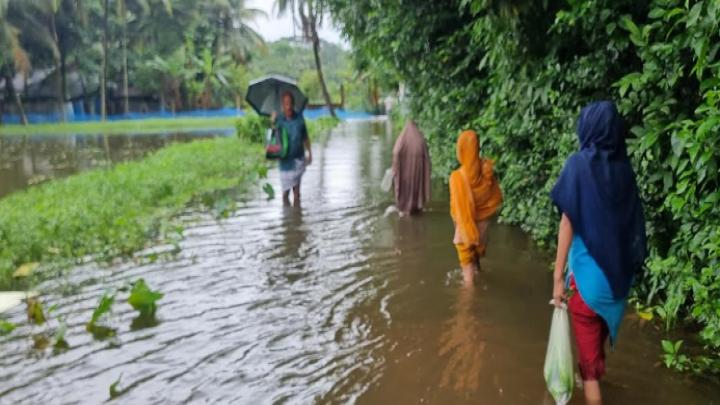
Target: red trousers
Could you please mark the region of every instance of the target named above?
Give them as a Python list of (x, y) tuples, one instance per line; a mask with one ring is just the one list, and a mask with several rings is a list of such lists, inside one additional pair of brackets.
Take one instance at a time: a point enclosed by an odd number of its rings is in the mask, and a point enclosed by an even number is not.
[(579, 368), (582, 379), (586, 381), (599, 380), (605, 373), (605, 359), (604, 344), (609, 334), (609, 330), (605, 321), (587, 305), (580, 295), (575, 283), (574, 277), (570, 278), (570, 289), (575, 290), (568, 302), (568, 308), (571, 314), (571, 322), (575, 337), (579, 356)]

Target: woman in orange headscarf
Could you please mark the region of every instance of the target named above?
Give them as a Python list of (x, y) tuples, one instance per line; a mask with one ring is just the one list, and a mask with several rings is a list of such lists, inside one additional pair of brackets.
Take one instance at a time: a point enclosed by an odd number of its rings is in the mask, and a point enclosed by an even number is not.
[(457, 158), (461, 165), (459, 169), (453, 171), (450, 177), (450, 197), (451, 213), (455, 226), (455, 233), (453, 241), (457, 250), (466, 285), (473, 285), (475, 274), (479, 268), (479, 259), (485, 255), (487, 239), (487, 229), (491, 218), (498, 210), (502, 201), (502, 193), (493, 171), (493, 161), (480, 158), (479, 151), (478, 136), (473, 130), (466, 130), (461, 133), (457, 142)]

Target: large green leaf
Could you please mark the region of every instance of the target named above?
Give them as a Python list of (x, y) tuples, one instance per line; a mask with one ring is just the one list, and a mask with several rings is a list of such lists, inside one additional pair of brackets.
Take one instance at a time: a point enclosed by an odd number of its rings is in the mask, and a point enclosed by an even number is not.
[(142, 278), (134, 282), (131, 289), (130, 294), (128, 298), (128, 302), (133, 308), (141, 313), (141, 315), (153, 315), (157, 309), (156, 302), (162, 298), (163, 294), (157, 291), (151, 290)]

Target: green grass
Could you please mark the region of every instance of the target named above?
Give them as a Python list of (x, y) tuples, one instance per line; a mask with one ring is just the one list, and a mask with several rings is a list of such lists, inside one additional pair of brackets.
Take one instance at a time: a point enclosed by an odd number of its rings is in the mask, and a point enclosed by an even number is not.
[[(202, 204), (223, 214), (233, 209), (235, 198), (218, 190), (240, 190), (268, 172), (262, 144), (251, 142), (253, 125), (239, 125), (245, 129), (235, 137), (210, 139), (169, 146), (139, 161), (123, 163), (108, 169), (96, 169), (63, 179), (53, 181), (12, 194), (0, 200), (0, 290), (26, 287), (40, 279), (51, 277), (52, 264), (69, 263), (89, 255), (99, 259), (109, 259), (120, 256), (128, 256), (161, 237), (178, 233), (172, 219), (190, 203)], [(21, 264), (42, 262), (35, 279), (17, 281), (11, 275)], [(331, 119), (308, 120), (308, 127), (311, 134), (326, 132), (339, 122)]]
[(238, 117), (200, 117), (196, 118), (173, 118), (111, 121), (103, 122), (85, 122), (51, 123), (25, 125), (6, 125), (0, 126), (0, 136), (37, 135), (64, 135), (87, 134), (142, 134), (164, 132), (178, 132), (196, 130), (231, 129), (235, 127)]
[(11, 274), (18, 265), (30, 262), (49, 262), (92, 255), (108, 258), (129, 254), (144, 247), (147, 241), (156, 237), (160, 228), (190, 201), (214, 190), (225, 189), (245, 184), (265, 168), (261, 148), (235, 138), (220, 138), (170, 146), (141, 161), (120, 164), (110, 169), (94, 170), (64, 179), (54, 181), (13, 194), (0, 201), (0, 289), (14, 286)]

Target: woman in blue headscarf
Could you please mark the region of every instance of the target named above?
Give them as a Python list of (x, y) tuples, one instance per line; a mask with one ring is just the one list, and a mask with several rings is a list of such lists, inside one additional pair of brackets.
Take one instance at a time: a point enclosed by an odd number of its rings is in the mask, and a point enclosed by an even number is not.
[[(613, 346), (623, 316), (630, 287), (634, 276), (641, 268), (646, 256), (646, 239), (644, 215), (632, 167), (626, 152), (624, 123), (614, 104), (608, 101), (591, 103), (581, 111), (577, 131), (581, 149), (568, 158), (558, 180), (551, 193), (551, 198), (562, 214), (560, 225), (554, 276), (553, 298), (557, 306), (565, 297), (566, 285), (572, 291), (568, 303), (578, 348), (580, 373), (584, 381), (585, 398), (588, 403), (601, 403), (599, 380), (605, 373), (604, 343), (609, 334)], [(570, 270), (564, 279), (562, 273), (568, 261)]]

